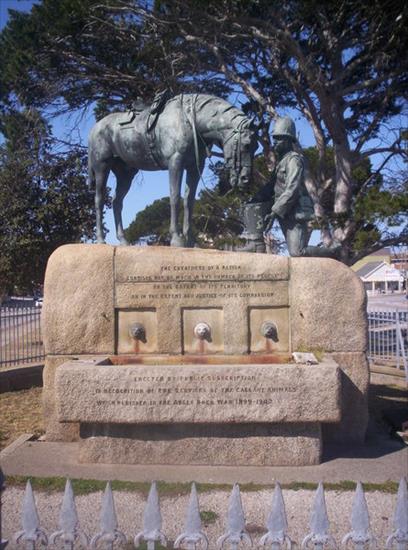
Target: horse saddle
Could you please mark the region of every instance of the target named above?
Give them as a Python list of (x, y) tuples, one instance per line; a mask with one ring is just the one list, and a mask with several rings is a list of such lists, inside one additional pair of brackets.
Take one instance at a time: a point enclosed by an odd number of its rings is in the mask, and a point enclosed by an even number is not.
[(125, 112), (124, 112), (118, 121), (118, 124), (123, 127), (124, 126), (130, 125), (132, 123), (136, 116), (136, 113), (133, 111), (127, 111)]
[(120, 126), (127, 126), (131, 124), (140, 113), (151, 108), (151, 106), (145, 103), (142, 98), (138, 97), (132, 104), (131, 109), (123, 113), (121, 117), (118, 122)]
[(170, 97), (171, 93), (167, 88), (163, 91), (156, 94), (151, 105), (145, 103), (142, 98), (138, 97), (135, 102), (133, 102), (131, 110), (124, 112), (122, 117), (118, 121), (119, 125), (123, 127), (128, 127), (132, 124), (136, 117), (144, 112), (147, 119), (147, 132), (151, 132), (155, 126), (159, 116), (163, 110), (166, 103)]

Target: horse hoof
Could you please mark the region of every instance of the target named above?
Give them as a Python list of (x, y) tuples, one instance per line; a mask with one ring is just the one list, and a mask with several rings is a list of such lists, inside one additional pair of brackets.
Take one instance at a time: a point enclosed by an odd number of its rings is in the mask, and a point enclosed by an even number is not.
[(185, 245), (185, 241), (183, 237), (179, 235), (173, 235), (171, 239), (170, 246), (177, 247), (184, 247)]
[(186, 242), (185, 247), (188, 248), (193, 248), (195, 247), (195, 243), (194, 239), (186, 239)]

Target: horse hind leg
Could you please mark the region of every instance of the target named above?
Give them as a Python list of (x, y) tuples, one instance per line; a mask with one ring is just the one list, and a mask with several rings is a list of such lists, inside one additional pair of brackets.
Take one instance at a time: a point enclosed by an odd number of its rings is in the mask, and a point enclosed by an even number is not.
[(170, 199), (170, 208), (171, 212), (170, 227), (171, 239), (170, 246), (181, 247), (185, 246), (184, 238), (179, 231), (179, 218), (180, 194), (183, 171), (182, 163), (180, 158), (176, 157), (169, 164)]
[(138, 170), (129, 167), (121, 161), (117, 160), (112, 169), (116, 177), (117, 181), (116, 191), (115, 191), (112, 202), (117, 238), (122, 245), (127, 245), (128, 243), (124, 235), (122, 219), (123, 200), (130, 188), (133, 179)]
[(96, 220), (96, 239), (98, 243), (105, 243), (103, 225), (103, 214), (104, 198), (106, 189), (106, 185), (110, 169), (109, 165), (104, 162), (93, 168), (95, 179), (95, 198)]
[(185, 247), (194, 247), (195, 242), (192, 230), (192, 217), (197, 187), (204, 165), (204, 161), (201, 161), (199, 167), (199, 172), (196, 165), (192, 167), (187, 168), (186, 181), (186, 187), (184, 199), (183, 235), (186, 243)]

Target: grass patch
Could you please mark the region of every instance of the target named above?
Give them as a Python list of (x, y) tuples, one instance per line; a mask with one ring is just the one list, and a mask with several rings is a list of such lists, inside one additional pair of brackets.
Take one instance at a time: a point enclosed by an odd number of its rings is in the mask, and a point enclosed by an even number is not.
[(44, 426), (42, 414), (41, 402), (42, 388), (37, 387), (26, 390), (2, 393), (0, 399), (0, 416), (1, 420), (0, 443), (0, 450), (7, 446), (24, 433), (31, 433), (38, 437), (44, 433)]
[[(24, 487), (29, 478), (35, 491), (60, 492), (65, 488), (66, 479), (59, 477), (44, 478), (40, 477), (18, 476), (7, 476), (6, 481), (6, 486)], [(191, 489), (191, 483), (168, 483), (160, 480), (156, 486), (161, 497), (170, 497), (188, 495)], [(72, 484), (75, 495), (83, 495), (104, 490), (106, 486), (106, 481), (82, 479), (72, 479)], [(133, 482), (114, 480), (111, 484), (113, 491), (121, 491), (139, 493), (147, 497), (150, 487), (150, 483), (144, 482)], [(386, 493), (396, 494), (398, 490), (398, 482), (388, 481), (384, 483), (363, 483), (363, 487), (366, 492), (380, 491)], [(356, 487), (356, 482), (347, 480), (336, 483), (324, 483), (325, 491), (354, 491)], [(198, 493), (206, 493), (219, 490), (231, 492), (232, 484), (214, 484), (196, 483)], [(305, 490), (316, 491), (318, 483), (296, 482), (280, 485), (285, 490)], [(240, 488), (241, 492), (254, 492), (262, 490), (273, 490), (274, 485), (242, 484)], [(212, 520), (212, 515), (216, 513), (211, 511), (205, 511), (201, 513), (209, 514), (207, 519), (201, 518), (205, 522), (211, 523), (216, 520), (215, 516)]]
[(207, 525), (215, 523), (218, 518), (219, 517), (217, 513), (211, 510), (204, 510), (200, 512), (200, 517), (203, 523), (207, 526)]

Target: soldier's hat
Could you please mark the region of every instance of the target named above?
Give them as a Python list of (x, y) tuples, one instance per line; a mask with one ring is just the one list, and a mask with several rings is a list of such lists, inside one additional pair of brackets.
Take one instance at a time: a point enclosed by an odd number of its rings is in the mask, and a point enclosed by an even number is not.
[(282, 136), (289, 137), (295, 141), (297, 140), (296, 133), (296, 129), (294, 121), (289, 117), (282, 117), (277, 119), (272, 133), (273, 137)]

